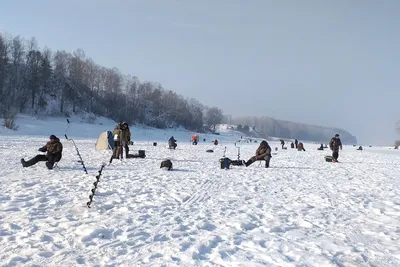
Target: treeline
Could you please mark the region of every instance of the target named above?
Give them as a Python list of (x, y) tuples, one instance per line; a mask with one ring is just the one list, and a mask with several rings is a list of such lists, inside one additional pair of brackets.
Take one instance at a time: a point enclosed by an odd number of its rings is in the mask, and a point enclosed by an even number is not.
[(268, 117), (262, 117), (249, 116), (245, 117), (224, 117), (224, 122), (238, 125), (238, 130), (244, 132), (252, 130), (254, 135), (265, 138), (272, 137), (291, 139), (298, 139), (304, 141), (313, 141), (321, 143), (327, 143), (336, 133), (340, 134), (341, 140), (346, 143), (351, 144), (357, 144), (357, 138), (346, 131), (342, 129), (307, 124), (295, 122), (279, 120)]
[(48, 48), (39, 49), (36, 40), (32, 39), (28, 41), (18, 36), (14, 37), (4, 34), (0, 34), (0, 110), (3, 117), (21, 112), (39, 114), (46, 113), (53, 116), (66, 115), (82, 111), (110, 118), (117, 121), (137, 122), (160, 128), (181, 126), (193, 130), (202, 130), (205, 123), (211, 126), (220, 123), (223, 117), (222, 111), (217, 107), (208, 108), (195, 99), (188, 99), (169, 90), (165, 90), (160, 84), (151, 82), (142, 82), (135, 76), (122, 74), (117, 68), (108, 68), (98, 65), (90, 58), (86, 57), (84, 51), (79, 49), (72, 53), (64, 51), (52, 51)]

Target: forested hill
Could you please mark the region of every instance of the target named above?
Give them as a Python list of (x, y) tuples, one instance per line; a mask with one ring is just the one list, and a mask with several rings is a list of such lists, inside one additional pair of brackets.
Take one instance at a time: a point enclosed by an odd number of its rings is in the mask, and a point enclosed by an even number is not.
[[(212, 129), (223, 120), (223, 111), (217, 107), (207, 107), (195, 99), (189, 99), (170, 90), (165, 89), (158, 83), (146, 81), (141, 81), (133, 75), (121, 73), (117, 68), (108, 68), (97, 64), (80, 49), (71, 53), (64, 51), (53, 51), (48, 48), (41, 49), (34, 38), (27, 40), (22, 38), (0, 33), (0, 117), (11, 118), (18, 113), (27, 113), (37, 115), (67, 116), (81, 112), (105, 117), (118, 121), (126, 121), (130, 124), (135, 123), (140, 123), (159, 128), (180, 126), (190, 130), (203, 131), (205, 125)], [(342, 140), (351, 143), (356, 143), (356, 138), (344, 130), (302, 124), (298, 123), (281, 121), (266, 117), (258, 118), (236, 118), (235, 122), (255, 126), (263, 136), (274, 136), (286, 138), (297, 138), (302, 140), (325, 141), (335, 133), (341, 134)], [(6, 122), (8, 128), (14, 128), (12, 122)], [(247, 123), (249, 119), (254, 121)]]
[(48, 48), (40, 49), (35, 39), (28, 40), (0, 33), (0, 107), (1, 117), (9, 117), (19, 113), (25, 113), (51, 115), (55, 116), (76, 113), (81, 111), (110, 118), (117, 121), (137, 122), (160, 128), (167, 127), (181, 126), (193, 130), (200, 130), (205, 123), (210, 124), (220, 123), (222, 116), (222, 111), (216, 107), (208, 108), (195, 99), (188, 99), (170, 90), (164, 89), (160, 84), (152, 82), (141, 82), (137, 77), (127, 74), (123, 74), (116, 68), (107, 68), (99, 65), (85, 55), (84, 51), (79, 49), (72, 53), (64, 51), (52, 51)]
[(337, 128), (320, 126), (274, 119), (270, 117), (255, 117), (249, 116), (247, 117), (239, 117), (231, 118), (231, 123), (241, 125), (254, 126), (257, 132), (263, 137), (278, 137), (290, 139), (297, 139), (305, 141), (313, 141), (321, 143), (327, 143), (337, 132), (340, 136), (342, 142), (349, 144), (357, 144), (357, 138), (345, 130)]

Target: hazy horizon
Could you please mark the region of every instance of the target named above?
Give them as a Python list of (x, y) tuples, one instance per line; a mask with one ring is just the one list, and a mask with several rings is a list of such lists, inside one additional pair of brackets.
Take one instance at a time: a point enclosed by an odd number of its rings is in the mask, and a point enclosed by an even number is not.
[(400, 2), (392, 0), (382, 2), (366, 0), (325, 2), (317, 1), (281, 1), (255, 0), (247, 2), (237, 0), (192, 2), (151, 0), (147, 1), (114, 1), (95, 0), (61, 2), (48, 0), (34, 1), (6, 1), (0, 10), (0, 31), (25, 38), (35, 37), (41, 48), (46, 46), (53, 50), (65, 50), (70, 52), (80, 47), (98, 64), (108, 67), (117, 67), (122, 73), (136, 76), (142, 81), (148, 80), (158, 82), (166, 89), (197, 99), (204, 104), (221, 108), (226, 115), (243, 116), (267, 116), (279, 119), (345, 129), (357, 137), (360, 143), (384, 144), (391, 145), (397, 138), (395, 124), (400, 118), (399, 110), (400, 44), (399, 26)]

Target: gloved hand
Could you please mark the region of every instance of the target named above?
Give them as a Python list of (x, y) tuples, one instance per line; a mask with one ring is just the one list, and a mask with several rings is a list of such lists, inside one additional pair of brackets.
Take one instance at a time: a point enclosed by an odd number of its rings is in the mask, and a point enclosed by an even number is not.
[(45, 152), (43, 148), (39, 148), (38, 151), (43, 152)]

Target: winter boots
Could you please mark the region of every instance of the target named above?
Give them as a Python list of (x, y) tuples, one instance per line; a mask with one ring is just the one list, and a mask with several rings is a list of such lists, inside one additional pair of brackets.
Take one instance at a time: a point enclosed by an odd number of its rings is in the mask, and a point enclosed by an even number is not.
[(251, 165), (253, 162), (250, 158), (246, 163), (245, 161), (245, 166), (247, 167)]
[(21, 159), (21, 164), (22, 162), (23, 167), (28, 167), (27, 164), (27, 162), (23, 159)]
[(37, 163), (37, 162), (36, 158), (33, 158), (31, 159), (27, 161), (26, 161), (23, 159), (21, 159), (22, 166), (25, 167), (29, 167)]
[[(246, 162), (245, 163), (246, 168), (247, 167), (251, 165), (251, 164), (255, 162), (254, 160), (250, 159)], [(265, 168), (269, 168), (269, 160), (266, 160), (265, 163)]]
[(41, 161), (46, 161), (46, 163), (45, 164), (48, 169), (53, 169), (55, 162), (43, 155), (38, 155), (33, 158), (27, 161), (25, 161), (22, 157), (21, 162), (22, 166), (25, 167), (29, 167), (36, 164), (37, 163)]

